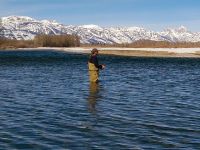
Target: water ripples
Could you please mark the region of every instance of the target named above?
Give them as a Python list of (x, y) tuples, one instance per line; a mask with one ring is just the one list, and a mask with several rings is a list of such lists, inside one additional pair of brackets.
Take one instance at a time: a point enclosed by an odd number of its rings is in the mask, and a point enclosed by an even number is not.
[(101, 82), (98, 84), (89, 84), (88, 80), (87, 63), (87, 55), (70, 54), (61, 52), (49, 51), (26, 51), (20, 52), (12, 51), (6, 52), (0, 51), (0, 96), (1, 100), (0, 107), (0, 147), (3, 149), (134, 149), (138, 150), (149, 149), (199, 149), (200, 145), (200, 105), (199, 100), (200, 94), (199, 77), (200, 59), (178, 58), (145, 58), (129, 57), (107, 56), (100, 56), (100, 62), (106, 63), (107, 69), (101, 72)]

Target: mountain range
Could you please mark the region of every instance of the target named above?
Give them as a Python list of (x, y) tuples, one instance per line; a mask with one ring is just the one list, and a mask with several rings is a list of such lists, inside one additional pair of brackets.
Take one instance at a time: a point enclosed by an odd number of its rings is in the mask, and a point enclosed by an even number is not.
[(182, 26), (174, 29), (170, 28), (164, 30), (160, 32), (157, 32), (138, 27), (101, 27), (97, 25), (83, 25), (79, 26), (69, 25), (65, 25), (57, 22), (53, 20), (37, 20), (30, 17), (24, 16), (10, 16), (6, 17), (0, 17), (0, 37), (4, 37), (10, 39), (25, 40), (29, 40), (33, 39), (36, 35), (43, 34), (53, 35), (68, 34), (78, 35), (81, 39), (81, 43), (86, 43), (90, 44), (95, 43), (111, 44), (116, 43), (120, 44), (125, 43), (131, 43), (138, 40), (150, 40), (158, 41), (181, 42), (200, 42), (200, 32), (193, 32), (189, 31), (186, 27)]

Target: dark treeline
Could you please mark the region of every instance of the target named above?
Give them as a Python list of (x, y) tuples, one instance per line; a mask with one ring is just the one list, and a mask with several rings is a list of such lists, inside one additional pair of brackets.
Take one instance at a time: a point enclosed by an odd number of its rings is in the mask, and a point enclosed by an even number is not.
[(34, 45), (38, 47), (38, 46), (41, 47), (79, 47), (80, 45), (80, 38), (78, 36), (74, 35), (39, 35), (34, 38)]
[(143, 40), (139, 40), (137, 41), (136, 41), (132, 43), (114, 44), (83, 44), (80, 46), (89, 47), (116, 47), (133, 48), (193, 48), (200, 47), (200, 42), (175, 42), (159, 41)]
[(34, 45), (34, 41), (32, 40), (25, 40), (27, 41), (23, 40), (13, 40), (4, 38), (0, 38), (0, 48), (2, 49), (6, 49), (21, 48), (28, 48), (32, 47), (31, 48), (35, 47)]
[(78, 36), (74, 35), (38, 35), (32, 40), (12, 40), (0, 37), (0, 47), (1, 49), (18, 48), (26, 48), (45, 47), (80, 47), (78, 46), (85, 47), (117, 47), (136, 48), (195, 48), (200, 47), (200, 42), (173, 42), (161, 41), (141, 40), (136, 41), (132, 43), (117, 44), (80, 44), (80, 39)]
[(12, 40), (4, 38), (0, 38), (0, 48), (4, 49), (15, 48), (27, 48), (44, 47), (76, 47), (80, 46), (80, 38), (78, 36), (74, 35), (38, 35), (32, 40)]

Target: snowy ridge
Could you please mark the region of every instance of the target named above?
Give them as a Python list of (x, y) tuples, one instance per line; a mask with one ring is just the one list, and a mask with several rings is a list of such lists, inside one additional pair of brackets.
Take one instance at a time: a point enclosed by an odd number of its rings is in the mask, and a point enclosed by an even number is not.
[(23, 16), (9, 16), (0, 18), (0, 37), (5, 37), (11, 39), (24, 40), (28, 40), (33, 39), (36, 35), (41, 34), (57, 35), (64, 34), (74, 34), (80, 36), (81, 40), (81, 43), (103, 43), (107, 44), (118, 43), (130, 43), (142, 39), (158, 41), (183, 42), (196, 42), (200, 41), (200, 32), (195, 32), (195, 33), (188, 31), (183, 25), (177, 29), (167, 29), (161, 32), (156, 32), (148, 30), (138, 27), (113, 27), (107, 28), (98, 26), (93, 24), (89, 25), (76, 26), (70, 25), (64, 25), (59, 23), (54, 20), (50, 21), (51, 20), (44, 20), (40, 21), (29, 17)]

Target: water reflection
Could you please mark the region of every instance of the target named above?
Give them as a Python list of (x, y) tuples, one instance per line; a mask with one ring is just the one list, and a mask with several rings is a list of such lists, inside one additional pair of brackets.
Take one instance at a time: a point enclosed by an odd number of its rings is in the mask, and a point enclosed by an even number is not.
[(89, 86), (89, 90), (88, 103), (89, 111), (93, 113), (96, 113), (96, 104), (99, 97), (99, 90), (100, 92), (99, 87), (99, 83), (95, 83), (91, 82)]

